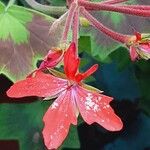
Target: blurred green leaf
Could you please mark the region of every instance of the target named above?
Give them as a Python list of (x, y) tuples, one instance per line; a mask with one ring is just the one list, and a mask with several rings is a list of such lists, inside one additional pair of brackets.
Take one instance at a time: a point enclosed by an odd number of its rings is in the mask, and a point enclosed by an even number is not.
[(85, 52), (89, 54), (91, 54), (91, 40), (90, 36), (80, 36), (79, 41), (79, 52), (82, 53), (80, 52)]
[(142, 108), (150, 117), (150, 77), (149, 79), (150, 71), (150, 61), (141, 60), (135, 64), (135, 68), (136, 70), (135, 74), (137, 78), (137, 80), (139, 84), (139, 86), (141, 90), (141, 97), (139, 107)]
[[(98, 61), (103, 62), (108, 62), (110, 61), (108, 55), (114, 51), (119, 45), (115, 43), (112, 44), (111, 39), (110, 42), (108, 38), (107, 41), (105, 38), (103, 39), (99, 39), (98, 34), (99, 34), (97, 30), (90, 28), (82, 28), (80, 35), (82, 38), (82, 44), (83, 42), (85, 46), (86, 45), (86, 48), (88, 44), (89, 45), (88, 41), (87, 43), (84, 42), (86, 36), (87, 38), (88, 36), (88, 40), (89, 42), (90, 40), (91, 54), (91, 55), (97, 59)], [(89, 53), (89, 51), (86, 52)], [(103, 42), (101, 41), (103, 40)]]
[(125, 16), (122, 14), (120, 14), (116, 12), (110, 12), (112, 13), (108, 12), (102, 12), (102, 15), (105, 17), (109, 17), (111, 20), (113, 24), (116, 28), (120, 25), (121, 22), (125, 21)]
[(0, 139), (2, 140), (6, 139), (4, 140), (14, 139), (19, 140), (20, 148), (20, 150), (30, 150), (28, 149), (37, 150), (44, 150), (44, 146), (42, 142), (41, 130), (42, 128), (42, 117), (45, 111), (40, 101), (36, 102), (35, 102), (28, 104), (1, 104), (0, 107)]
[[(51, 101), (43, 101), (45, 102), (39, 101), (34, 102), (25, 104), (1, 104), (0, 107), (0, 140), (8, 140), (12, 139), (19, 140), (20, 148), (20, 150), (45, 150), (41, 130), (42, 132), (43, 124), (42, 119), (44, 114), (47, 110), (50, 105)], [(67, 148), (79, 148), (80, 146), (77, 130), (77, 126), (71, 126), (69, 134), (63, 145), (62, 145), (60, 149)]]
[(22, 7), (15, 5), (13, 5), (6, 10), (5, 11), (5, 6), (1, 1), (0, 4), (0, 30), (1, 28), (0, 37), (0, 57), (1, 55), (0, 64), (0, 73), (4, 73), (6, 75), (14, 81), (23, 78), (35, 68), (35, 64), (37, 59), (45, 56), (50, 48), (58, 45), (60, 38), (60, 33), (62, 29), (60, 28), (58, 29), (56, 33), (55, 30), (52, 34), (54, 35), (49, 34), (49, 31), (50, 27), (55, 20), (55, 19), (51, 17), (28, 8)]
[(66, 148), (70, 149), (70, 150), (74, 148), (76, 149), (80, 149), (80, 144), (77, 130), (77, 126), (73, 126), (73, 124), (70, 129), (69, 134), (67, 138), (64, 142), (62, 146), (61, 145), (60, 150)]
[(131, 64), (131, 62), (129, 54), (128, 49), (124, 47), (120, 47), (117, 49), (109, 55), (112, 61), (116, 62), (118, 69), (118, 70), (122, 71), (123, 70), (129, 65)]

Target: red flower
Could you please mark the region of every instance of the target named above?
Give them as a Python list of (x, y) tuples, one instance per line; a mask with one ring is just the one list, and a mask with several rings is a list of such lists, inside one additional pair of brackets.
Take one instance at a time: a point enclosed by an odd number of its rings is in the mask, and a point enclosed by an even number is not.
[(131, 60), (134, 61), (140, 58), (142, 58), (146, 60), (150, 59), (150, 35), (148, 34), (141, 34), (137, 32), (136, 31), (135, 36), (131, 36), (128, 41), (127, 44), (128, 48), (129, 46), (130, 52), (129, 50), (130, 54)]
[(82, 80), (89, 76), (97, 70), (98, 64), (94, 65), (84, 73), (80, 73), (78, 69), (79, 69), (80, 59), (76, 55), (76, 48), (74, 43), (72, 43), (66, 52), (64, 56), (64, 69), (66, 78), (61, 78), (50, 74), (46, 74), (40, 71), (34, 76), (18, 82), (13, 85), (7, 92), (7, 95), (11, 97), (35, 96), (44, 97), (59, 97), (53, 103), (50, 107), (46, 113), (43, 118), (44, 124), (43, 135), (45, 144), (48, 149), (57, 149), (62, 143), (66, 137), (69, 131), (70, 124), (77, 125), (77, 119), (79, 111), (85, 122), (89, 124), (96, 122), (108, 130), (112, 131), (116, 131), (121, 130), (123, 125), (119, 117), (115, 114), (113, 110), (109, 104), (113, 98), (103, 95), (99, 90), (87, 85), (82, 82)]

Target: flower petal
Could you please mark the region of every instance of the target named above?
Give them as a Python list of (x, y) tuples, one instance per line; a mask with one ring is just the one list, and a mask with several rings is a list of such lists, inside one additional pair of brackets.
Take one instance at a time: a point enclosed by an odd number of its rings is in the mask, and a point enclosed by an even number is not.
[(70, 79), (74, 79), (74, 77), (78, 69), (80, 61), (78, 57), (76, 55), (76, 48), (75, 43), (71, 43), (71, 44), (67, 50), (64, 56), (64, 69), (66, 76)]
[(87, 71), (83, 73), (79, 73), (75, 76), (75, 80), (78, 82), (81, 82), (79, 81), (83, 80), (88, 77), (95, 72), (98, 68), (98, 64), (94, 64), (96, 65), (91, 66)]
[(89, 124), (96, 122), (108, 130), (113, 131), (117, 131), (122, 129), (123, 125), (121, 119), (115, 114), (113, 110), (110, 106), (109, 104), (112, 99), (112, 98), (95, 92), (89, 91), (81, 87), (77, 87), (76, 90), (77, 95), (76, 97), (77, 105), (82, 116), (86, 123), (87, 122)]
[(71, 91), (65, 91), (58, 97), (48, 110), (44, 116), (43, 120), (45, 125), (42, 134), (43, 132), (44, 142), (48, 149), (57, 149), (62, 143), (66, 137), (68, 133), (70, 125), (72, 124), (76, 125), (77, 124), (77, 120), (75, 114), (74, 107), (76, 107), (73, 102), (74, 102), (73, 97), (71, 93)]
[(135, 34), (136, 38), (136, 42), (141, 41), (142, 37), (142, 34), (136, 31)]
[(146, 44), (140, 44), (138, 48), (140, 49), (138, 50), (144, 51), (142, 52), (149, 53), (150, 55), (150, 44), (148, 43)]
[(39, 68), (39, 69), (52, 68), (54, 67), (62, 60), (63, 56), (63, 50), (57, 49), (52, 49), (54, 50), (50, 50), (47, 55), (43, 62), (41, 64)]
[(52, 96), (56, 95), (67, 88), (67, 80), (58, 78), (49, 74), (46, 74), (40, 71), (38, 71), (34, 77), (27, 78), (18, 82), (11, 86), (9, 90), (7, 91), (7, 95), (10, 97), (14, 97), (16, 98), (28, 96), (34, 96), (45, 97)]
[(130, 46), (130, 56), (132, 61), (135, 61), (138, 57), (138, 53), (136, 52), (136, 48), (134, 46)]

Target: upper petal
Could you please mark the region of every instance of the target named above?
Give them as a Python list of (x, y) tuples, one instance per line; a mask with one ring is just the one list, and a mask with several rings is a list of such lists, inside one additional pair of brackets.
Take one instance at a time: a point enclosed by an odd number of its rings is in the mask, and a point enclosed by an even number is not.
[(75, 43), (71, 43), (64, 56), (64, 70), (67, 77), (71, 79), (74, 79), (74, 77), (78, 69), (80, 61), (76, 54), (76, 48)]
[(96, 65), (91, 66), (87, 71), (83, 73), (79, 73), (75, 76), (75, 80), (78, 82), (81, 82), (79, 81), (83, 80), (88, 77), (95, 72), (98, 68), (98, 64), (94, 64)]
[(9, 90), (7, 91), (7, 95), (10, 97), (16, 97), (16, 98), (28, 96), (35, 96), (44, 97), (53, 96), (61, 92), (62, 91), (67, 88), (67, 81), (64, 79), (58, 78), (49, 74), (46, 74), (40, 71), (38, 71), (35, 76), (35, 77), (26, 78), (25, 80), (22, 80), (18, 82), (11, 86)]
[(96, 92), (89, 91), (81, 87), (77, 87), (76, 90), (76, 97), (77, 105), (82, 116), (86, 123), (87, 122), (89, 124), (96, 122), (108, 130), (113, 131), (117, 131), (122, 129), (123, 125), (121, 119), (115, 114), (113, 110), (109, 104), (112, 99), (112, 98)]
[(62, 143), (66, 137), (68, 133), (70, 125), (71, 124), (77, 125), (77, 120), (75, 114), (74, 107), (76, 107), (73, 102), (74, 102), (73, 95), (72, 97), (71, 91), (65, 91), (59, 96), (51, 106), (46, 113), (43, 118), (44, 124), (43, 134), (45, 145), (46, 145), (48, 149), (57, 149)]

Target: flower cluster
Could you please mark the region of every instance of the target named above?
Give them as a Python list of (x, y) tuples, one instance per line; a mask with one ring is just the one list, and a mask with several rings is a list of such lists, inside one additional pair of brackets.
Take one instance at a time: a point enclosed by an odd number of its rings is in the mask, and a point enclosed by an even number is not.
[[(147, 34), (141, 34), (137, 32), (133, 35), (124, 35), (116, 32), (108, 28), (91, 15), (89, 11), (101, 11), (105, 10), (134, 15), (145, 17), (150, 17), (150, 6), (138, 5), (122, 5), (121, 3), (128, 0), (108, 0), (100, 2), (91, 2), (87, 0), (67, 0), (67, 4), (69, 8), (68, 12), (63, 16), (66, 17), (67, 16), (61, 42), (59, 42), (63, 45), (68, 45), (68, 34), (71, 28), (72, 30), (72, 40), (70, 45), (63, 48), (52, 48), (46, 56), (38, 69), (34, 70), (31, 74), (28, 75), (26, 79), (16, 82), (7, 92), (7, 96), (18, 98), (28, 96), (36, 96), (43, 97), (47, 99), (57, 98), (49, 108), (43, 118), (44, 124), (43, 135), (45, 144), (48, 149), (57, 149), (62, 143), (68, 134), (69, 130), (71, 124), (76, 125), (77, 123), (77, 118), (80, 112), (83, 119), (86, 123), (91, 124), (95, 122), (102, 126), (106, 129), (110, 131), (118, 131), (122, 129), (123, 125), (121, 120), (114, 112), (110, 105), (110, 101), (114, 98), (103, 95), (101, 91), (95, 88), (84, 83), (84, 79), (85, 79), (95, 72), (98, 68), (98, 64), (93, 65), (93, 66), (83, 73), (79, 72), (80, 59), (78, 56), (78, 40), (79, 24), (79, 20), (82, 21), (82, 24), (88, 26), (89, 24), (92, 25), (99, 30), (115, 40), (124, 44), (129, 48), (131, 59), (133, 61), (140, 58), (149, 59), (150, 57), (150, 36)], [(55, 70), (55, 68), (59, 63), (63, 63), (64, 67), (64, 73)]]
[[(71, 16), (75, 15), (75, 12), (78, 12), (84, 19), (84, 21), (82, 17), (82, 22), (80, 23), (84, 24), (84, 22), (87, 26), (87, 23), (93, 26), (111, 38), (127, 46), (128, 49), (129, 47), (129, 51), (131, 58), (132, 62), (133, 61), (137, 60), (137, 58), (140, 58), (148, 60), (150, 58), (149, 41), (150, 43), (149, 34), (140, 34), (140, 32), (138, 36), (141, 35), (141, 38), (137, 38), (137, 31), (135, 35), (129, 35), (123, 34), (116, 32), (111, 29), (107, 27), (99, 21), (93, 16), (91, 15), (89, 11), (105, 11), (116, 12), (131, 15), (143, 17), (150, 17), (150, 6), (144, 5), (132, 5), (120, 4), (129, 0), (107, 0), (100, 2), (91, 2), (87, 0), (79, 0), (75, 1), (71, 0), (68, 0), (68, 4), (70, 7), (70, 11), (72, 6), (74, 6), (74, 11), (72, 11), (70, 12)], [(66, 20), (66, 25), (69, 25), (69, 22), (68, 24)], [(75, 23), (76, 21), (74, 16), (74, 18), (73, 17)], [(76, 9), (75, 11), (75, 6), (73, 5), (76, 5)]]

